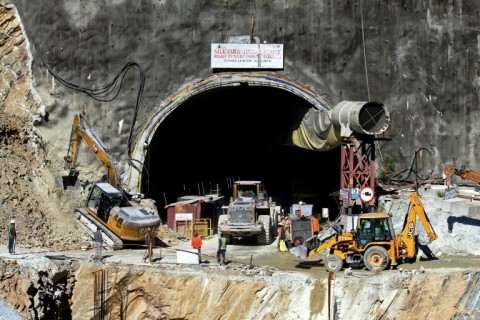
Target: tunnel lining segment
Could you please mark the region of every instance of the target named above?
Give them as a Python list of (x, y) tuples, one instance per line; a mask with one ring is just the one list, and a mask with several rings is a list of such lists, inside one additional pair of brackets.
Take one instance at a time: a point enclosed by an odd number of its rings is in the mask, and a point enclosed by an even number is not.
[[(266, 73), (227, 73), (217, 74), (205, 79), (192, 83), (188, 83), (172, 96), (164, 101), (160, 106), (156, 108), (157, 111), (149, 118), (140, 133), (132, 153), (132, 158), (134, 163), (144, 163), (148, 146), (153, 138), (155, 133), (160, 125), (166, 117), (178, 107), (182, 105), (187, 100), (199, 94), (223, 87), (234, 87), (246, 84), (253, 87), (267, 87), (276, 88), (287, 91), (309, 102), (313, 108), (319, 111), (330, 111), (333, 107), (327, 100), (300, 83), (281, 74), (264, 72)], [(130, 165), (127, 166), (127, 178), (125, 179), (126, 189), (133, 193), (141, 193), (141, 173)]]

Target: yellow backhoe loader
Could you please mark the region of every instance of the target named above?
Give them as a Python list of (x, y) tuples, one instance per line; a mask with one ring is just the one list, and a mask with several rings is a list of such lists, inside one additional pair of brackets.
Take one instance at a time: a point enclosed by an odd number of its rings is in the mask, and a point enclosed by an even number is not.
[(340, 224), (334, 224), (334, 232), (324, 237), (318, 236), (312, 237), (290, 251), (299, 257), (304, 259), (315, 255), (325, 250), (329, 250), (325, 265), (328, 271), (336, 272), (347, 266), (355, 267), (364, 265), (369, 270), (381, 271), (390, 266), (395, 266), (405, 261), (416, 257), (416, 239), (415, 234), (417, 219), (421, 222), (429, 238), (429, 242), (438, 238), (435, 233), (426, 214), (420, 198), (416, 193), (411, 193), (410, 198), (410, 208), (404, 222), (403, 228), (399, 235), (395, 235), (391, 216), (386, 213), (367, 213), (358, 216), (355, 230), (348, 232), (342, 231)]

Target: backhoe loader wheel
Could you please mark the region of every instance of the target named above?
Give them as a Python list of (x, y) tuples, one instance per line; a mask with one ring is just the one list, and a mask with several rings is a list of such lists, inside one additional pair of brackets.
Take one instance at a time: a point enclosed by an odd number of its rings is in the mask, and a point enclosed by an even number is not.
[(325, 264), (327, 271), (332, 272), (337, 272), (341, 270), (343, 266), (343, 261), (339, 256), (332, 254), (327, 257)]
[(390, 259), (389, 258), (387, 250), (385, 248), (378, 246), (373, 246), (366, 250), (364, 257), (364, 263), (367, 269), (371, 271), (381, 271), (385, 269), (389, 264)]

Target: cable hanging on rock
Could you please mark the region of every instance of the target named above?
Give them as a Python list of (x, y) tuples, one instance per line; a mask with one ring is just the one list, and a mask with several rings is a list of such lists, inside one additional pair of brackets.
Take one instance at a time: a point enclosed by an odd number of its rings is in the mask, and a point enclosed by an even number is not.
[(102, 102), (109, 102), (114, 100), (119, 94), (126, 74), (130, 69), (135, 67), (139, 69), (140, 83), (139, 89), (137, 93), (136, 103), (128, 140), (128, 155), (131, 159), (131, 152), (133, 141), (133, 133), (139, 107), (140, 100), (144, 89), (145, 79), (143, 70), (139, 64), (135, 62), (128, 62), (110, 82), (95, 89), (93, 89), (77, 85), (62, 78), (55, 72), (43, 61), (41, 61), (50, 74), (59, 82), (66, 87), (83, 93), (96, 100)]
[(415, 151), (414, 155), (410, 164), (409, 168), (403, 170), (392, 176), (392, 181), (394, 180), (398, 182), (407, 182), (411, 175), (413, 174), (415, 183), (418, 187), (419, 180), (426, 181), (432, 178), (433, 169), (430, 170), (428, 176), (420, 175), (418, 168), (418, 155), (423, 151), (427, 152), (430, 157), (433, 157), (429, 149), (423, 147)]
[[(45, 61), (44, 56), (39, 48), (42, 46), (38, 45), (29, 28), (19, 11), (19, 16), (25, 31), (30, 41), (33, 45), (32, 47), (35, 49), (42, 64), (55, 79), (68, 88), (81, 92), (87, 95), (97, 101), (104, 102), (109, 102), (114, 100), (119, 95), (126, 73), (132, 68), (138, 68), (140, 84), (137, 94), (136, 102), (127, 144), (128, 160), (129, 164), (142, 175), (142, 170), (135, 165), (131, 155), (133, 143), (133, 136), (141, 98), (144, 89), (145, 81), (144, 71), (138, 63), (134, 62), (127, 62), (124, 66), (113, 79), (113, 80), (106, 84), (95, 89), (93, 89), (77, 85), (64, 79), (55, 72), (53, 70)], [(143, 167), (143, 162), (139, 164)]]

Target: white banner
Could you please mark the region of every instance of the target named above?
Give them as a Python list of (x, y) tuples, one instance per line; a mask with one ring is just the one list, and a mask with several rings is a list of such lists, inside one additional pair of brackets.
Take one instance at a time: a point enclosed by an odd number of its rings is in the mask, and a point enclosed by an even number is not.
[(175, 220), (178, 221), (189, 221), (193, 220), (193, 213), (176, 213), (175, 216)]
[(211, 43), (211, 68), (251, 69), (283, 69), (283, 44), (240, 44), (226, 43), (222, 44), (216, 43)]

